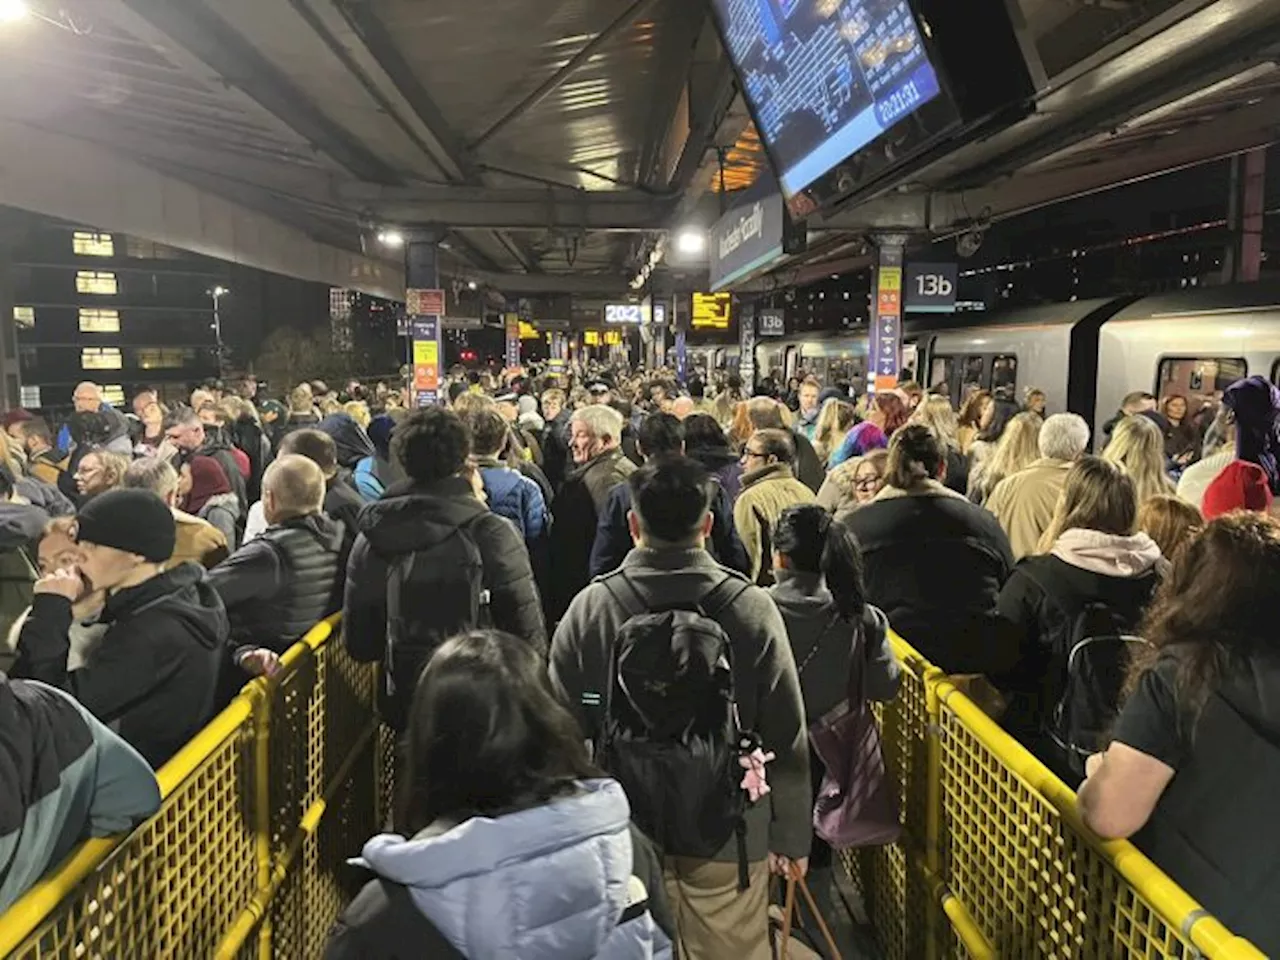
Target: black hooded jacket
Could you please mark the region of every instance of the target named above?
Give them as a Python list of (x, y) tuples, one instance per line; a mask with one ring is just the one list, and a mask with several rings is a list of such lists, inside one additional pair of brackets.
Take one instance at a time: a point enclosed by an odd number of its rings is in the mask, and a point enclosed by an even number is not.
[(470, 522), (469, 531), (482, 558), (484, 587), (489, 591), (493, 626), (528, 640), (542, 652), (547, 650), (547, 633), (526, 547), (513, 523), (489, 511), (485, 505), (474, 497), (468, 481), (457, 476), (430, 484), (401, 483), (387, 490), (383, 498), (366, 506), (359, 518), (359, 534), (349, 560), (344, 609), (344, 639), (351, 657), (362, 662), (381, 661), (387, 645), (387, 592), (389, 568), (398, 557), (426, 550), (451, 535), (459, 527)]
[(230, 629), (224, 604), (197, 564), (188, 562), (135, 586), (110, 594), (100, 620), (109, 627), (89, 664), (75, 672), (66, 669), (73, 604), (66, 598), (49, 594), (37, 594), (21, 634), (13, 676), (38, 680), (71, 693), (101, 721), (114, 727), (155, 769), (164, 764), (211, 719), (217, 681)]

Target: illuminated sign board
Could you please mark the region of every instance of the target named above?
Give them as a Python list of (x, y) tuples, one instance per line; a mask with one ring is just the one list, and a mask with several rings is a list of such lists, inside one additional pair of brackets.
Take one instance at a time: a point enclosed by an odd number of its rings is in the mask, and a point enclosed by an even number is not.
[(539, 339), (539, 333), (532, 323), (524, 321), (518, 321), (518, 334), (520, 340)]
[(601, 334), (597, 331), (589, 330), (583, 332), (583, 342), (584, 346), (599, 346), (601, 342)]
[(605, 308), (604, 320), (606, 324), (630, 324), (639, 325), (644, 322), (644, 310), (642, 304), (607, 304)]
[(692, 300), (691, 325), (695, 330), (718, 330), (725, 331), (730, 328), (731, 296), (727, 291), (720, 293), (693, 293)]

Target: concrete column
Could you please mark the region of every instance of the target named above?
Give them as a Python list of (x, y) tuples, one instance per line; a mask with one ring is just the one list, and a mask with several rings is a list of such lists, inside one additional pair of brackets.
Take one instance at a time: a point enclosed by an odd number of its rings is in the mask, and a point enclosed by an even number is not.
[(1260, 275), (1265, 208), (1266, 147), (1259, 147), (1234, 156), (1231, 161), (1231, 174), (1228, 216), (1228, 224), (1231, 234), (1223, 260), (1223, 282), (1256, 282)]
[(17, 332), (14, 317), (15, 298), (12, 259), (12, 247), (0, 238), (0, 412), (6, 412), (20, 406), (20, 368), (17, 344)]

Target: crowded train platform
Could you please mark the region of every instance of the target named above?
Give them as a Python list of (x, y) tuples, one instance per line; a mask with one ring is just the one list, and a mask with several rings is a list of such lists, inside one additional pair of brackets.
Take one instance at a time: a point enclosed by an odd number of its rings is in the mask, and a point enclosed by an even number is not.
[[(1275, 873), (1267, 837), (1277, 726), (1272, 613), (1280, 601), (1280, 389), (1255, 375), (1206, 393), (1129, 391), (1099, 436), (1052, 393), (1027, 385), (1024, 402), (976, 388), (955, 407), (946, 384), (925, 391), (906, 371), (894, 387), (864, 394), (801, 369), (788, 383), (710, 370), (706, 383), (662, 368), (562, 363), (448, 370), (441, 403), (415, 409), (401, 384), (303, 382), (268, 397), (254, 378), (206, 384), (174, 406), (143, 390), (118, 409), (92, 381), (77, 385), (65, 423), (15, 409), (0, 434), (4, 586), (4, 827), (0, 839), (0, 944), (9, 956), (235, 956), (257, 946), (295, 957), (584, 957), (1265, 956), (1280, 950)], [(997, 890), (1023, 897), (1021, 914), (1000, 906)]]

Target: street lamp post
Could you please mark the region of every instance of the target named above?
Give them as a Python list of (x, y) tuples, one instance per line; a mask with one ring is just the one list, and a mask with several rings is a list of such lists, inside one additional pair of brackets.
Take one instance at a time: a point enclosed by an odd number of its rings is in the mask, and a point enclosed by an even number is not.
[(213, 325), (215, 336), (217, 367), (217, 375), (220, 380), (223, 375), (224, 353), (220, 312), (220, 302), (221, 298), (231, 292), (226, 288), (218, 284), (210, 292), (213, 303)]

